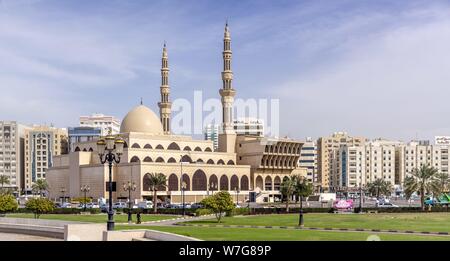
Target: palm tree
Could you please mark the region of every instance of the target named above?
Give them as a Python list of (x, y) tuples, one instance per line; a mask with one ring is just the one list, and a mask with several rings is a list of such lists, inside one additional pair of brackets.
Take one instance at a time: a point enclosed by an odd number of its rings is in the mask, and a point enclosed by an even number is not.
[(290, 212), (289, 211), (289, 205), (291, 196), (293, 195), (296, 189), (296, 180), (295, 176), (290, 176), (292, 177), (286, 177), (281, 184), (280, 192), (281, 192), (286, 201), (286, 213)]
[(413, 172), (411, 176), (405, 178), (404, 183), (404, 192), (408, 200), (414, 192), (419, 192), (421, 199), (421, 205), (423, 211), (425, 208), (424, 202), (425, 198), (425, 194), (433, 191), (433, 183), (435, 180), (435, 178), (438, 174), (438, 169), (434, 168), (427, 165), (422, 165), (419, 170), (416, 168)]
[(45, 191), (46, 192), (48, 190), (49, 186), (46, 180), (44, 179), (37, 179), (35, 183), (32, 186), (32, 191), (35, 193), (40, 193), (38, 194), (42, 197)]
[(299, 176), (294, 176), (295, 182), (295, 195), (300, 198), (300, 202), (299, 221), (299, 227), (303, 227), (303, 199), (305, 197), (307, 197), (313, 193), (313, 184), (308, 182), (305, 177)]
[(367, 184), (368, 191), (371, 195), (375, 195), (378, 200), (381, 195), (390, 195), (393, 189), (393, 187), (391, 183), (380, 178), (379, 178), (374, 181)]
[(165, 175), (161, 173), (148, 173), (146, 175), (149, 181), (150, 190), (153, 191), (153, 199), (154, 213), (157, 213), (157, 193), (158, 189), (165, 189), (167, 181)]
[(10, 183), (9, 177), (4, 175), (0, 175), (0, 176), (1, 191), (0, 192), (3, 192), (4, 184), (5, 184), (9, 185)]
[(432, 187), (433, 194), (437, 197), (439, 197), (441, 194), (449, 191), (450, 177), (448, 173), (447, 173), (439, 172), (441, 173), (437, 173), (433, 180)]

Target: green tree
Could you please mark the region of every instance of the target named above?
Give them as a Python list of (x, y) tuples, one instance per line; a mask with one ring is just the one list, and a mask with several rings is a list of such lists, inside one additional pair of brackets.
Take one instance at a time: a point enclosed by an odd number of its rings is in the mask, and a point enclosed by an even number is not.
[(424, 202), (425, 200), (425, 194), (433, 191), (433, 182), (435, 182), (435, 178), (438, 173), (438, 169), (434, 168), (427, 165), (422, 165), (419, 170), (417, 167), (413, 172), (411, 176), (406, 177), (404, 181), (404, 192), (408, 200), (412, 195), (412, 194), (416, 192), (420, 194), (421, 200), (421, 206), (423, 211), (425, 208)]
[(368, 191), (372, 196), (376, 196), (377, 200), (378, 199), (383, 195), (387, 196), (390, 195), (393, 189), (393, 187), (391, 183), (380, 178), (379, 178), (374, 181), (367, 184)]
[(306, 198), (310, 196), (313, 192), (313, 184), (307, 181), (306, 178), (305, 178), (301, 176), (293, 176), (292, 179), (294, 179), (295, 184), (295, 188), (294, 195), (296, 195), (300, 200), (300, 206), (301, 210), (303, 207), (303, 203), (302, 205), (303, 198)]
[(153, 201), (154, 213), (157, 213), (157, 191), (160, 190), (164, 190), (167, 185), (166, 186), (167, 181), (165, 175), (161, 173), (149, 173), (145, 175), (147, 180), (148, 180), (148, 185), (150, 190), (153, 191)]
[(0, 193), (2, 193), (7, 190), (4, 189), (4, 187), (5, 184), (8, 185), (10, 184), (10, 180), (8, 176), (2, 175), (0, 175), (0, 180), (1, 188)]
[(4, 195), (0, 195), (0, 213), (4, 213), (14, 211), (18, 209), (18, 203), (16, 199), (13, 195), (9, 194), (2, 194)]
[(450, 177), (448, 173), (446, 173), (440, 172), (435, 175), (432, 184), (432, 191), (435, 197), (439, 197), (440, 195), (444, 193), (449, 192)]
[(25, 206), (26, 208), (34, 213), (34, 217), (37, 219), (39, 218), (41, 214), (47, 213), (53, 211), (54, 209), (54, 203), (50, 200), (46, 198), (33, 198), (28, 200)]
[(222, 217), (226, 212), (231, 211), (235, 208), (231, 195), (226, 191), (220, 191), (211, 196), (206, 198), (201, 201), (201, 204), (207, 209), (211, 210), (215, 215), (217, 219), (218, 223), (220, 223)]
[(49, 187), (49, 186), (46, 180), (44, 179), (37, 179), (36, 182), (33, 183), (32, 187), (32, 191), (37, 194), (38, 194), (42, 197), (44, 194), (44, 192), (48, 191)]
[(280, 191), (283, 196), (283, 197), (286, 202), (286, 211), (288, 214), (289, 210), (289, 206), (291, 197), (295, 192), (296, 190), (296, 180), (295, 176), (291, 176), (286, 178), (285, 178), (281, 184), (281, 186)]

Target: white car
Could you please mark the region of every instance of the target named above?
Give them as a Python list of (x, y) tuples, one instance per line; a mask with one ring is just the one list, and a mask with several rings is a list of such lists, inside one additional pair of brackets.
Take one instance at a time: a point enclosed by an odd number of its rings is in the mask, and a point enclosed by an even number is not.
[(127, 204), (124, 202), (115, 202), (113, 205), (113, 209), (122, 208), (127, 208)]
[(388, 202), (383, 202), (385, 203), (379, 203), (377, 207), (388, 208), (398, 208), (399, 206), (393, 204)]

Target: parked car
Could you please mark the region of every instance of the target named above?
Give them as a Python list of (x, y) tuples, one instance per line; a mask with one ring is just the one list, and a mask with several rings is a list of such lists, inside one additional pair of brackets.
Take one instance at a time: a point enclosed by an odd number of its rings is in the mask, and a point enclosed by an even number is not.
[(191, 208), (194, 209), (202, 208), (205, 207), (201, 204), (199, 203), (195, 203), (191, 205)]
[(113, 209), (117, 209), (120, 208), (118, 209), (126, 208), (128, 207), (126, 203), (127, 202), (115, 202), (113, 205)]
[(139, 202), (137, 206), (138, 208), (143, 209), (151, 209), (153, 208), (153, 204), (152, 201), (141, 201), (143, 202)]
[(389, 202), (385, 202), (383, 203), (379, 203), (377, 207), (388, 208), (396, 208), (400, 207)]

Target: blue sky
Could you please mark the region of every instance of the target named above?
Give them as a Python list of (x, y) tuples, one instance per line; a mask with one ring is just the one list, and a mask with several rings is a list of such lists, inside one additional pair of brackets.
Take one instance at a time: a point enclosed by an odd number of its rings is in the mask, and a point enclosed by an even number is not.
[(143, 97), (144, 103), (157, 112), (156, 102), (159, 98), (161, 48), (165, 39), (168, 43), (172, 98), (193, 98), (193, 90), (204, 90), (204, 98), (217, 97), (221, 82), (222, 58), (221, 54), (224, 21), (228, 17), (232, 35), (234, 86), (239, 98), (280, 98), (280, 134), (297, 138), (316, 137), (344, 130), (351, 134), (373, 138), (382, 137), (396, 139), (431, 138), (435, 135), (450, 135), (449, 113), (450, 79), (450, 3), (442, 1), (275, 1), (264, 0), (244, 1), (118, 1), (0, 0), (0, 119), (15, 120), (25, 123), (53, 124), (62, 127), (76, 125), (79, 116), (97, 112), (115, 115), (121, 119)]

